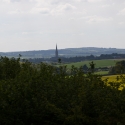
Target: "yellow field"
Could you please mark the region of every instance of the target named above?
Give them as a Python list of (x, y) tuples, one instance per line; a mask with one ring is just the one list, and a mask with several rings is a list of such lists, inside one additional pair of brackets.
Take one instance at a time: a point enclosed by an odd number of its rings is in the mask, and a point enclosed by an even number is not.
[[(124, 89), (122, 88), (125, 87), (125, 82), (123, 80), (122, 81), (120, 77), (122, 77), (120, 75), (112, 75), (108, 76), (104, 76), (103, 75), (102, 80), (106, 80), (106, 78), (108, 82), (116, 82), (115, 86), (116, 84), (120, 84), (119, 90), (120, 90)], [(110, 85), (109, 83), (108, 85)], [(124, 74), (124, 76), (125, 76), (125, 75)], [(120, 83), (121, 82), (123, 83)]]
[(103, 80), (108, 79), (108, 82), (114, 82), (112, 81), (116, 82), (118, 77), (120, 77), (120, 75), (112, 75), (108, 76), (103, 76), (102, 78)]

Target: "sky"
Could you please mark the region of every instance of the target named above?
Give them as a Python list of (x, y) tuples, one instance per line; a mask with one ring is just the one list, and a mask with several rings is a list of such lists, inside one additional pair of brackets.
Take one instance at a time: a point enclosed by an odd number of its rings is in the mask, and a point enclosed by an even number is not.
[(42, 50), (55, 49), (57, 43), (58, 49), (69, 48), (91, 47), (116, 48), (125, 48), (125, 0), (0, 0), (0, 52), (20, 51), (37, 50)]

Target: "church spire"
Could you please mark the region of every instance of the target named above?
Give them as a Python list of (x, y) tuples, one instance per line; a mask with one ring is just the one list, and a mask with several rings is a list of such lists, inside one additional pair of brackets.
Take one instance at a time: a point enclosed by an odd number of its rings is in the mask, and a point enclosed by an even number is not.
[(57, 45), (56, 43), (56, 47), (55, 56), (57, 60), (58, 58), (58, 50)]

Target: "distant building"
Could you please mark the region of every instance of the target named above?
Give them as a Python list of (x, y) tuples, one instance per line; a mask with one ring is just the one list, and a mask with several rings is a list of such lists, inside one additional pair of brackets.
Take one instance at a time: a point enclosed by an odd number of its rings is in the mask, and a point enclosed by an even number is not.
[(56, 47), (55, 56), (57, 60), (58, 58), (58, 52), (57, 45), (56, 43)]

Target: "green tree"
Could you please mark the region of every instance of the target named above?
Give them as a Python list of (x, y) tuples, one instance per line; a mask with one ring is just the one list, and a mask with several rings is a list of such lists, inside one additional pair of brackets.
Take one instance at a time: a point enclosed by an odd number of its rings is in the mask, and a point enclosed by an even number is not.
[(95, 65), (93, 61), (89, 63), (90, 67), (91, 73), (94, 73)]
[(61, 63), (61, 58), (59, 58), (58, 61), (58, 63), (62, 64)]

